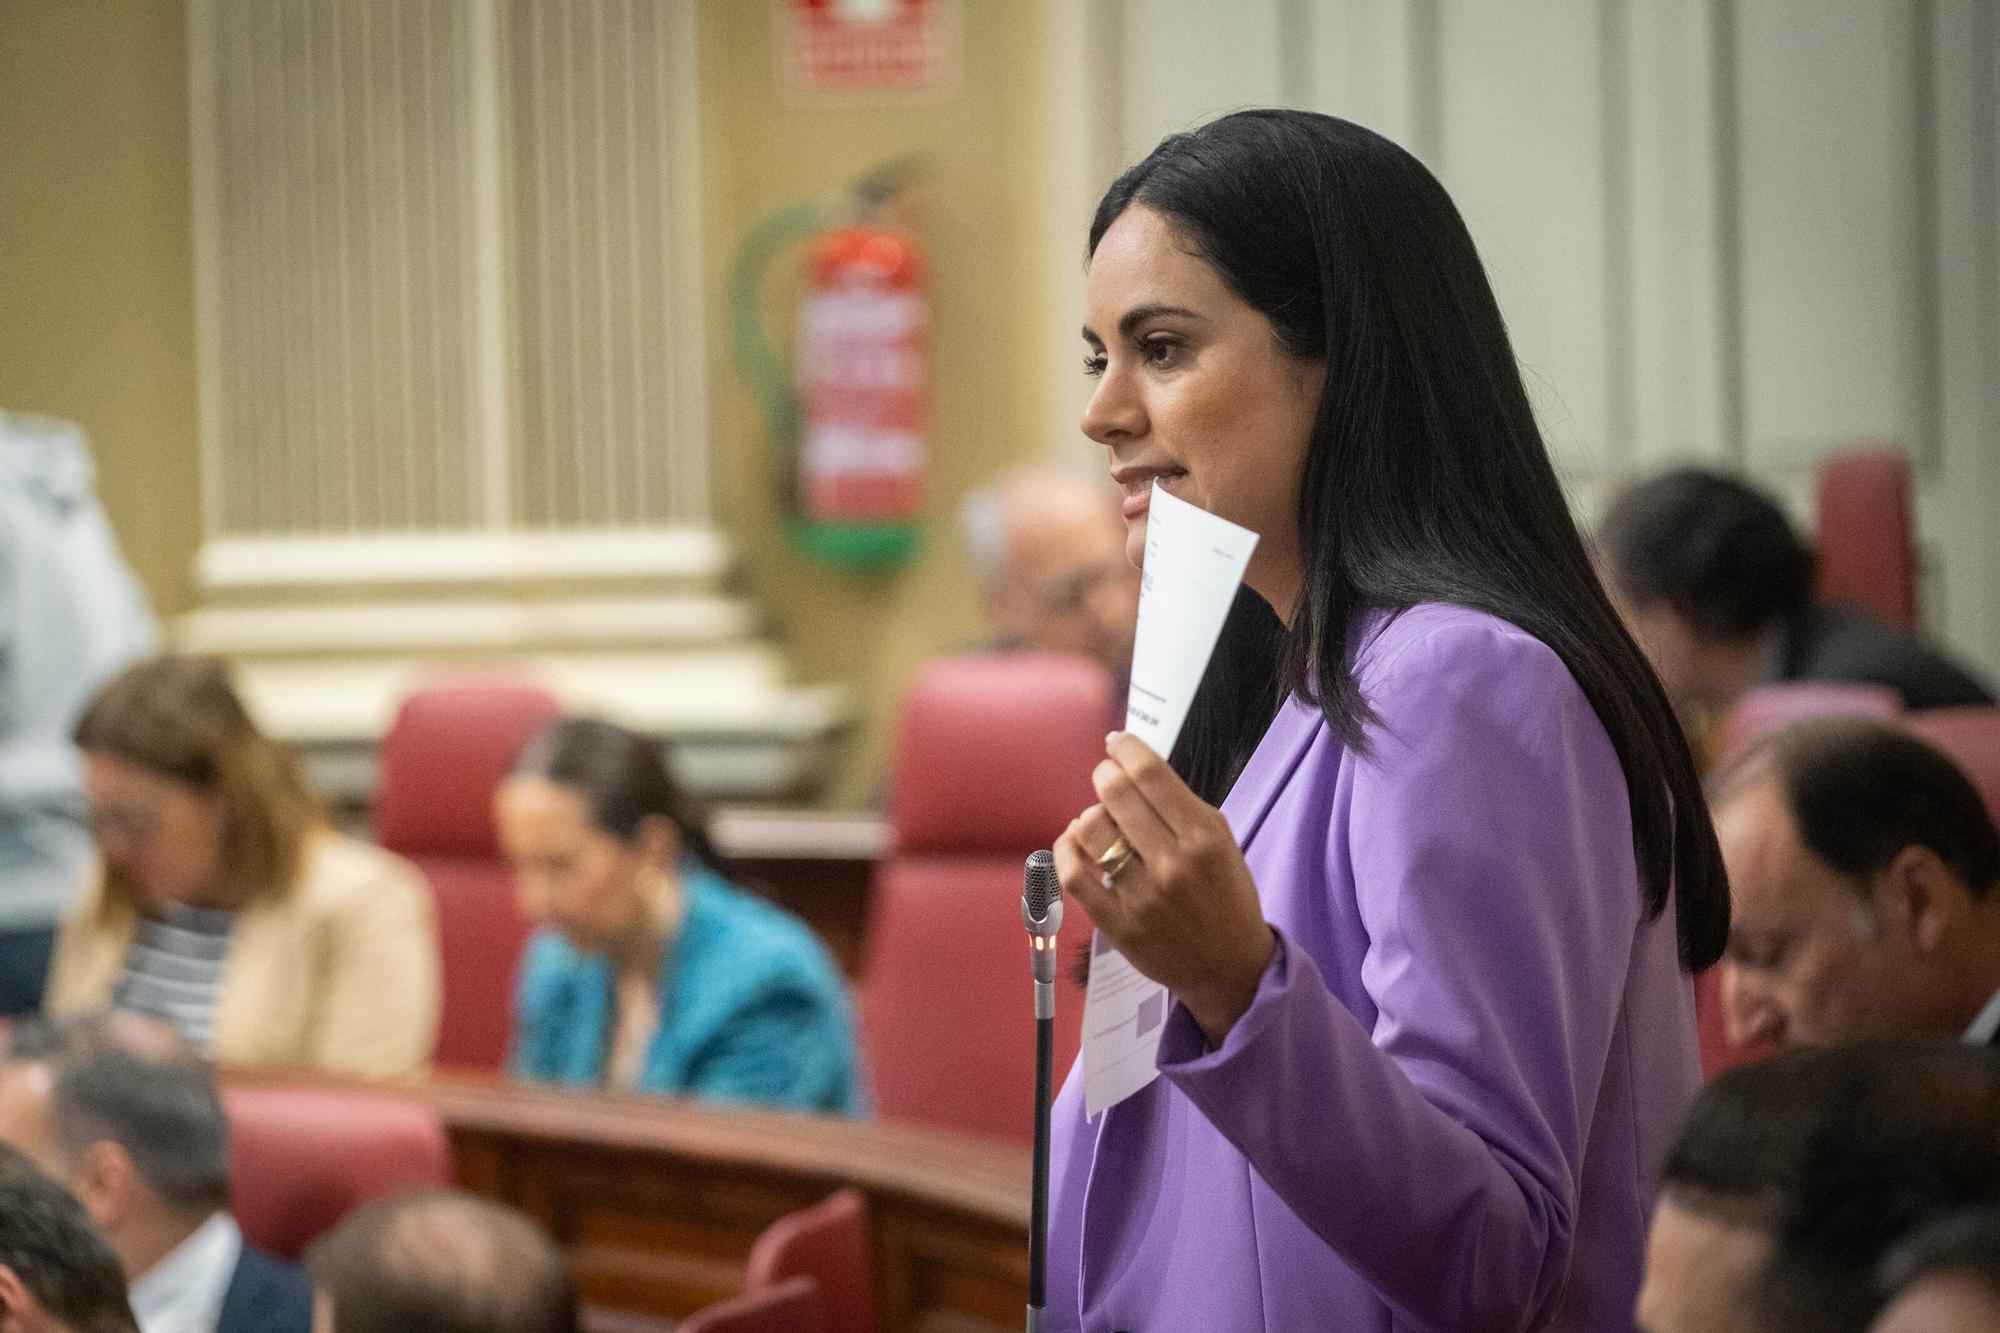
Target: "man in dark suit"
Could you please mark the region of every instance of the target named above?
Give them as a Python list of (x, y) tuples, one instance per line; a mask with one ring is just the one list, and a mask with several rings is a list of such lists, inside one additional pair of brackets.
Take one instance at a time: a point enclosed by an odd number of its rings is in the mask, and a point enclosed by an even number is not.
[(254, 1333), (261, 1330), (288, 1330), (309, 1329), (312, 1309), (309, 1285), (304, 1284), (300, 1268), (245, 1244), (242, 1248), (215, 1325), (216, 1333)]
[(1993, 703), (1987, 687), (1941, 653), (1859, 610), (1817, 603), (1813, 596), (1814, 559), (1775, 502), (1744, 483), (1720, 474), (1683, 467), (1634, 486), (1619, 497), (1598, 527), (1597, 542), (1605, 573), (1629, 625), (1683, 717), (1720, 717), (1746, 689), (1761, 683), (1808, 681), (1881, 685), (1895, 690), (1909, 709)]
[(1713, 783), (1710, 803), (1732, 888), (1732, 921), (1722, 972), (1725, 1021), (1733, 1042), (1818, 1044), (1877, 1034), (1922, 1032), (1958, 1037), (1978, 1045), (2000, 1044), (2000, 835), (1977, 791), (1949, 759), (1907, 733), (1861, 718), (1826, 718), (1797, 723), (1754, 747)]
[(29, 1025), (14, 1033), (9, 1057), (0, 1067), (0, 1136), (69, 1186), (117, 1254), (126, 1272), (141, 1333), (310, 1333), (312, 1295), (302, 1270), (249, 1247), (227, 1206), (231, 1180), (227, 1124), (211, 1069), (175, 1047), (172, 1037), (151, 1033), (126, 1018), (98, 1016)]

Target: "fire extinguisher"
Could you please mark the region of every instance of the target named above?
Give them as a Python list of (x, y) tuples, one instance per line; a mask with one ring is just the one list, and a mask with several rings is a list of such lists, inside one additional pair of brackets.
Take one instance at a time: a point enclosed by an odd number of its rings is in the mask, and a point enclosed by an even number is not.
[[(898, 564), (915, 552), (926, 462), (925, 267), (914, 239), (880, 221), (880, 204), (905, 184), (915, 165), (902, 161), (869, 176), (845, 200), (797, 205), (766, 220), (745, 243), (731, 280), (737, 361), (762, 398), (780, 463), (778, 474), (791, 535), (801, 550), (831, 563), (861, 568)], [(800, 300), (793, 372), (783, 370), (757, 317), (757, 297), (763, 275), (784, 250), (810, 237), (805, 293)]]

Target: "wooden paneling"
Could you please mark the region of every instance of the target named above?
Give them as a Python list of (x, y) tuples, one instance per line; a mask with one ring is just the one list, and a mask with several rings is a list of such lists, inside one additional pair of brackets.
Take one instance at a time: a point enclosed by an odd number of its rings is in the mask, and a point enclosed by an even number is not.
[(735, 879), (804, 919), (818, 932), (848, 977), (860, 974), (871, 881), (878, 861), (888, 853), (890, 836), (886, 820), (875, 814), (748, 808), (717, 810), (710, 823), (710, 836)]
[[(868, 1196), (877, 1297), (884, 1331), (1018, 1328), (1026, 1295), (1029, 1162), (1026, 1149), (932, 1129), (763, 1111), (712, 1108), (664, 1098), (567, 1092), (469, 1076), (442, 1076), (406, 1090), (435, 1108), (447, 1126), (462, 1187), (519, 1208), (547, 1228), (569, 1254), (583, 1302), (596, 1309), (671, 1320), (740, 1291), (749, 1247), (766, 1225), (849, 1184)], [(232, 1081), (271, 1080), (275, 1075), (238, 1073)]]

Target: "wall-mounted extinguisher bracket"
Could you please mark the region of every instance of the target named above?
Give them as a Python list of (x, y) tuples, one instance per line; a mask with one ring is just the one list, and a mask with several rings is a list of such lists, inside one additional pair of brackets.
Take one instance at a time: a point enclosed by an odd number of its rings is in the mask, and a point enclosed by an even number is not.
[[(888, 173), (876, 173), (854, 191), (862, 217), (839, 226), (839, 213), (854, 214), (854, 203), (808, 203), (783, 210), (755, 228), (739, 253), (731, 279), (732, 334), (738, 365), (759, 394), (773, 441), (787, 530), (798, 549), (818, 559), (851, 568), (883, 567), (907, 560), (916, 550), (926, 464), (928, 307), (920, 249), (908, 234), (873, 220)], [(799, 304), (794, 369), (787, 375), (757, 316), (762, 276), (782, 252), (810, 236), (805, 288)], [(897, 187), (910, 170), (898, 163)]]

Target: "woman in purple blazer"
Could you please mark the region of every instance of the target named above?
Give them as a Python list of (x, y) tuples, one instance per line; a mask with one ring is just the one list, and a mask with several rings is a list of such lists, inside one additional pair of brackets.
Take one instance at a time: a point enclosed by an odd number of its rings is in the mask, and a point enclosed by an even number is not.
[[(1151, 484), (1260, 533), (1258, 547), (1171, 766), (1133, 738), (1115, 735), (1095, 776), (1098, 798), (1054, 849), (1065, 886), (1134, 965), (1174, 993), (1150, 1087), (1088, 1120), (1076, 1070), (1056, 1105), (1048, 1327), (1090, 1330), (1613, 1330), (1631, 1327), (1657, 1152), (1698, 1079), (1688, 970), (1715, 960), (1727, 930), (1728, 892), (1691, 757), (1660, 689), (1601, 589), (1543, 447), (1497, 308), (1470, 238), (1444, 190), (1413, 157), (1371, 132), (1321, 115), (1258, 110), (1172, 137), (1112, 186), (1091, 226), (1086, 368), (1099, 379), (1082, 423), (1125, 490), (1131, 557), (1140, 557)], [(1121, 835), (1136, 855), (1101, 866)]]

